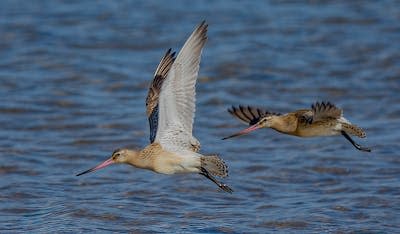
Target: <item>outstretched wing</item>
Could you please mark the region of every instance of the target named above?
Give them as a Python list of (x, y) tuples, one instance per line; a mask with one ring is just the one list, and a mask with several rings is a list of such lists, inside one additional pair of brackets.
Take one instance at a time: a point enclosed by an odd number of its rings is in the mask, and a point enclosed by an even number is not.
[(163, 57), (160, 62), (155, 72), (153, 80), (149, 88), (148, 94), (146, 100), (146, 113), (148, 118), (150, 130), (150, 143), (154, 142), (157, 131), (158, 125), (159, 101), (159, 97), (162, 85), (164, 81), (167, 77), (168, 73), (170, 70), (175, 59), (175, 52), (171, 53), (171, 49), (169, 49)]
[(317, 102), (311, 106), (312, 112), (312, 116), (310, 115), (307, 116), (310, 123), (328, 119), (337, 119), (341, 118), (343, 113), (341, 109), (337, 107), (333, 104), (329, 102)]
[(262, 109), (250, 106), (244, 107), (239, 105), (238, 107), (232, 106), (229, 110), (228, 108), (228, 112), (240, 120), (244, 123), (249, 125), (253, 125), (260, 121), (263, 117), (274, 115), (278, 116), (282, 114), (267, 111)]
[(166, 80), (162, 84), (159, 102), (159, 119), (158, 128), (156, 136), (156, 141), (160, 143), (163, 147), (173, 149), (193, 149), (192, 143), (197, 141), (192, 135), (192, 127), (194, 119), (195, 107), (195, 86), (197, 79), (199, 68), (201, 53), (207, 39), (207, 24), (203, 21), (194, 31), (185, 43), (172, 66)]

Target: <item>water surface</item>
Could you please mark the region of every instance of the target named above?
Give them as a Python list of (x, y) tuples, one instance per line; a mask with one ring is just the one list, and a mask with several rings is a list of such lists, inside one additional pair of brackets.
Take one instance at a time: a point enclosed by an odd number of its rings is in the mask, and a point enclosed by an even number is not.
[[(284, 233), (325, 233), (329, 232), (392, 233), (400, 232), (400, 159), (399, 155), (400, 79), (400, 4), (396, 1), (365, 2), (361, 1), (254, 1), (250, 2), (200, 1), (193, 3), (174, 1), (168, 4), (155, 1), (82, 2), (78, 1), (1, 1), (0, 6), (0, 153), (0, 231), (4, 233), (33, 231), (37, 233), (64, 232), (68, 233), (105, 232), (152, 233), (156, 232), (207, 233), (266, 233), (276, 231)], [(225, 180), (236, 191), (232, 195), (219, 191), (215, 185), (197, 175), (165, 176), (123, 165), (113, 166), (98, 172), (79, 177), (73, 175), (93, 166), (109, 157), (114, 149), (121, 147), (141, 148), (148, 143), (148, 130), (144, 102), (149, 82), (161, 57), (168, 48), (179, 49), (195, 26), (205, 18), (209, 24), (209, 39), (204, 50), (197, 90), (197, 108), (194, 133), (201, 142), (203, 154), (219, 153), (230, 166), (230, 177)], [(329, 100), (343, 108), (346, 117), (366, 130), (368, 137), (357, 141), (373, 149), (372, 154), (356, 151), (343, 137), (301, 139), (264, 130), (239, 138), (223, 141), (219, 139), (245, 127), (227, 113), (226, 109), (232, 104), (257, 105), (279, 112), (309, 107), (316, 100)]]

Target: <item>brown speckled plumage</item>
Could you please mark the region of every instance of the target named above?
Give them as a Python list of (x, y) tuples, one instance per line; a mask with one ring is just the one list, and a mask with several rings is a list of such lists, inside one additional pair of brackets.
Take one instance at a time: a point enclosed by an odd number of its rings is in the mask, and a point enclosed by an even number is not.
[(210, 156), (205, 156), (201, 157), (201, 167), (205, 168), (211, 175), (222, 177), (227, 177), (228, 175), (228, 168), (224, 161), (219, 157), (216, 155), (208, 155)]
[(357, 126), (352, 124), (341, 115), (343, 115), (343, 111), (330, 102), (316, 102), (311, 107), (311, 109), (305, 109), (299, 110), (282, 115), (248, 106), (249, 107), (233, 107), (227, 111), (243, 122), (250, 125), (250, 127), (240, 132), (224, 138), (225, 139), (245, 134), (259, 128), (271, 128), (279, 132), (290, 135), (301, 137), (311, 137), (341, 135), (345, 136), (357, 149), (370, 152), (370, 149), (362, 147), (355, 143), (348, 135), (349, 134), (357, 136), (362, 138), (366, 136), (365, 132)]
[(195, 87), (198, 75), (201, 53), (207, 38), (207, 25), (204, 20), (193, 32), (187, 40), (177, 56), (169, 50), (165, 54), (156, 70), (153, 80), (149, 88), (148, 95), (146, 99), (146, 112), (150, 126), (150, 140), (151, 144), (139, 151), (127, 149), (117, 149), (110, 158), (97, 166), (76, 175), (78, 176), (95, 171), (115, 163), (123, 163), (131, 165), (138, 168), (147, 169), (158, 173), (167, 174), (190, 173), (197, 173), (209, 179), (224, 191), (231, 193), (233, 191), (230, 187), (214, 178), (213, 176), (219, 176), (224, 177), (227, 175), (226, 164), (217, 156), (205, 156), (198, 153), (200, 147), (200, 143), (192, 134), (193, 123), (195, 108)]
[(153, 112), (155, 107), (158, 105), (159, 97), (159, 96), (163, 82), (166, 78), (170, 69), (171, 69), (172, 65), (175, 60), (175, 52), (171, 53), (171, 49), (169, 49), (163, 57), (160, 62), (156, 70), (153, 81), (151, 82), (146, 100), (146, 111), (147, 117), (150, 117), (151, 113)]

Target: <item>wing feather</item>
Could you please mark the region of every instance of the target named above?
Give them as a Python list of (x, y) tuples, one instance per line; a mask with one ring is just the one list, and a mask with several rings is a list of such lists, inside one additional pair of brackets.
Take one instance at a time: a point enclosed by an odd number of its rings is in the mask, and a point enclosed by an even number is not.
[(197, 79), (202, 50), (207, 39), (207, 24), (203, 21), (194, 31), (185, 43), (172, 66), (167, 78), (163, 83), (161, 87), (159, 106), (159, 124), (155, 140), (165, 147), (185, 149), (192, 150), (193, 147), (191, 143), (198, 141), (192, 136), (192, 132), (195, 110), (195, 87)]
[(314, 122), (327, 119), (337, 119), (341, 118), (343, 113), (341, 109), (337, 107), (333, 104), (329, 102), (317, 102), (311, 106), (312, 112), (312, 122)]
[(165, 54), (161, 60), (155, 72), (154, 77), (150, 85), (148, 93), (146, 100), (146, 113), (148, 118), (150, 129), (150, 142), (153, 143), (155, 138), (158, 126), (159, 102), (159, 98), (162, 85), (168, 74), (170, 70), (175, 59), (175, 52), (171, 53), (171, 48)]
[(239, 107), (232, 106), (228, 111), (230, 114), (236, 117), (244, 123), (246, 124), (253, 125), (260, 121), (263, 117), (273, 115), (278, 116), (282, 114), (278, 113), (270, 112), (266, 110), (265, 110), (255, 107), (250, 106), (244, 107), (239, 105)]

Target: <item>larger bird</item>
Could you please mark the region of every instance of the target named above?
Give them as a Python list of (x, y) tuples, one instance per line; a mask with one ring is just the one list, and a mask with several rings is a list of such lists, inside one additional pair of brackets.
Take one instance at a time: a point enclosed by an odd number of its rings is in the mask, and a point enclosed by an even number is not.
[(115, 150), (109, 159), (95, 167), (78, 174), (77, 176), (100, 169), (115, 163), (126, 163), (138, 168), (147, 169), (159, 173), (166, 174), (189, 173), (198, 173), (209, 179), (216, 184), (223, 190), (231, 193), (233, 189), (217, 180), (214, 176), (225, 177), (228, 175), (227, 167), (223, 160), (215, 155), (206, 156), (198, 153), (200, 147), (200, 143), (192, 134), (192, 130), (195, 111), (195, 87), (198, 74), (200, 61), (202, 50), (207, 39), (207, 29), (208, 25), (203, 21), (194, 31), (187, 40), (175, 59), (175, 53), (172, 53), (169, 49), (162, 59), (156, 70), (153, 81), (150, 86), (146, 102), (147, 114), (150, 126), (150, 144), (143, 149), (139, 151), (128, 149), (119, 149)]
[(300, 137), (310, 137), (325, 136), (342, 135), (357, 149), (362, 151), (371, 152), (369, 148), (363, 147), (356, 143), (349, 135), (354, 135), (362, 138), (366, 137), (365, 132), (357, 126), (351, 123), (343, 117), (343, 111), (330, 102), (317, 102), (311, 106), (311, 109), (305, 109), (299, 110), (285, 114), (274, 113), (250, 106), (246, 107), (241, 106), (228, 109), (229, 113), (236, 117), (243, 122), (250, 125), (250, 127), (244, 130), (223, 139), (227, 139), (245, 134), (260, 128), (271, 128), (279, 132)]

